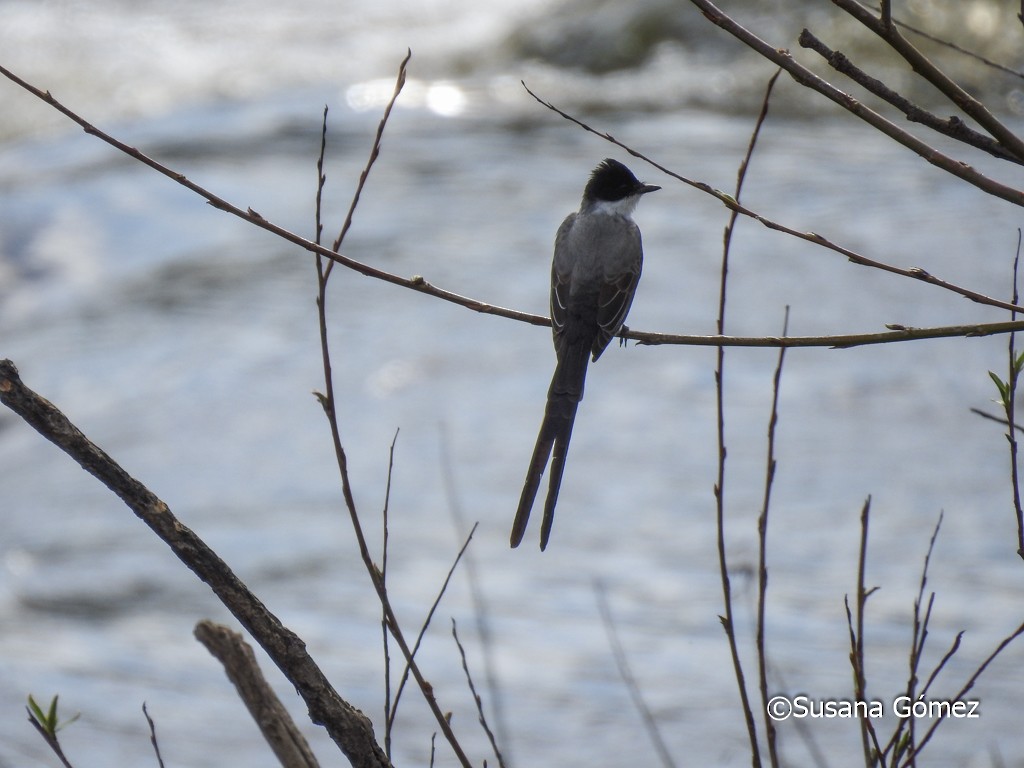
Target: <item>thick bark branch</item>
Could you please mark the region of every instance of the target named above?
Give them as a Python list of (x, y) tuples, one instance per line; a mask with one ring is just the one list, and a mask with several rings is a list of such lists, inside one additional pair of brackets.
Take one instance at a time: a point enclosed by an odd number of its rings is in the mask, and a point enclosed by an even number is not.
[(214, 591), (216, 595), (267, 653), (307, 704), (312, 722), (323, 725), (355, 768), (391, 768), (389, 760), (376, 742), (371, 721), (360, 711), (341, 698), (306, 651), (302, 640), (282, 624), (213, 551), (196, 534), (174, 517), (167, 505), (90, 440), (56, 407), (24, 384), (11, 360), (0, 360), (0, 401), (70, 456), (123, 500), (128, 507), (166, 543), (180, 560)]

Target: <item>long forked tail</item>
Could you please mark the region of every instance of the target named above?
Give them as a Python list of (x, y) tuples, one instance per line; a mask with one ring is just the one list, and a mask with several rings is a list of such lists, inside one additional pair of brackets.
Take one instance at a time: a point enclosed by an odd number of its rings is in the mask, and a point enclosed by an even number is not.
[(542, 523), (540, 547), (543, 551), (547, 546), (578, 403), (582, 397), (590, 347), (580, 345), (566, 350), (560, 356), (550, 388), (544, 417), (530, 463), (510, 537), (511, 547), (517, 547), (522, 541), (543, 474), (553, 454), (552, 467)]

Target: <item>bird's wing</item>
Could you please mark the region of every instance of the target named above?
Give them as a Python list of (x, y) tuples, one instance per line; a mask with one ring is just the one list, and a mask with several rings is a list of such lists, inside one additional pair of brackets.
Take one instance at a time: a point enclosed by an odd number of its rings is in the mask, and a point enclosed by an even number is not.
[(610, 341), (621, 328), (631, 306), (640, 276), (642, 263), (638, 261), (634, 269), (610, 277), (602, 284), (598, 298), (598, 311), (597, 318), (599, 329), (592, 347), (593, 360), (597, 360), (608, 345)]
[(564, 263), (559, 262), (557, 254), (561, 252), (559, 246), (567, 236), (577, 215), (571, 213), (562, 223), (556, 235), (555, 244), (556, 257), (552, 262), (550, 302), (550, 313), (555, 344), (557, 350), (559, 338), (564, 329), (567, 316), (573, 265), (574, 261), (570, 259)]

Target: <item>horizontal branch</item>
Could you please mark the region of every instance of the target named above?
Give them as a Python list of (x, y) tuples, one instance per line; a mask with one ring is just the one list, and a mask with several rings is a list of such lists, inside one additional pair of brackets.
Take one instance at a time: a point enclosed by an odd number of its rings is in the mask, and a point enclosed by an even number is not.
[[(103, 132), (62, 104), (47, 91), (41, 91), (0, 65), (0, 73), (62, 113), (89, 133), (185, 187), (206, 200), (211, 205), (265, 230), (312, 253), (323, 257), (361, 274), (447, 301), (474, 311), (540, 326), (551, 326), (548, 317), (502, 307), (440, 288), (418, 274), (408, 278), (384, 271), (338, 253), (275, 224), (252, 209), (234, 205), (138, 150)], [(713, 188), (708, 184), (691, 180), (670, 170), (607, 134), (600, 132), (537, 96), (523, 83), (524, 87), (538, 102), (569, 120), (613, 143), (665, 173), (716, 198), (732, 210), (757, 221), (766, 227), (815, 244), (843, 255), (853, 263), (929, 283), (981, 304), (1024, 313), (1024, 307), (942, 280), (917, 267), (903, 268), (872, 259), (837, 244), (815, 232), (802, 232), (767, 218), (741, 205), (729, 195)], [(748, 346), (798, 346), (802, 344), (773, 337), (756, 338), (687, 336), (624, 330), (619, 337), (649, 344), (670, 344)], [(847, 346), (846, 337), (837, 337), (840, 343), (833, 343), (829, 337), (795, 337), (809, 339), (803, 346)], [(886, 339), (859, 343), (880, 343), (912, 339), (882, 334)]]
[(917, 328), (893, 324), (887, 325), (888, 331), (871, 333), (818, 336), (779, 336), (750, 337), (707, 335), (681, 335), (626, 331), (621, 334), (622, 338), (630, 339), (641, 345), (658, 345), (667, 344), (691, 346), (714, 346), (780, 348), (810, 347), (849, 348), (859, 346), (942, 338), (991, 336), (1024, 331), (1024, 321), (1005, 321), (992, 323)]
[(0, 401), (109, 488), (147, 525), (166, 543), (178, 558), (204, 582), (263, 648), (304, 700), (314, 723), (323, 725), (355, 768), (391, 768), (390, 762), (375, 740), (372, 724), (364, 714), (341, 698), (305, 649), (303, 641), (280, 622), (203, 540), (175, 517), (167, 505), (90, 440), (58, 409), (23, 383), (16, 367), (10, 360), (0, 360)]

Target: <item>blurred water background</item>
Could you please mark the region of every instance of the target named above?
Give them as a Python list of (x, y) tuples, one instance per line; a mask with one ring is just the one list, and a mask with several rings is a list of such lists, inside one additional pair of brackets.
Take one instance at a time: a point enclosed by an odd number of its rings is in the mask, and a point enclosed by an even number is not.
[[(664, 186), (638, 209), (647, 260), (629, 326), (650, 331), (713, 333), (725, 209), (537, 105), (519, 82), (688, 177), (731, 191), (771, 67), (707, 23), (689, 3), (579, 0), (248, 2), (0, 2), (0, 62), (110, 132), (227, 199), (299, 233), (311, 234), (321, 111), (330, 106), (325, 213), (328, 241), (338, 230), (400, 60), (411, 47), (410, 77), (344, 248), (350, 257), (502, 306), (545, 313), (552, 233), (577, 202), (588, 171), (605, 155), (626, 160), (641, 179)], [(391, 491), (390, 589), (408, 631), (419, 624), (466, 532), (453, 523), (452, 507), (480, 525), (470, 549), (489, 611), (507, 754), (515, 765), (623, 765), (656, 759), (615, 667), (596, 607), (595, 583), (602, 582), (637, 678), (681, 765), (748, 765), (749, 752), (722, 626), (712, 490), (715, 476), (714, 350), (690, 347), (612, 348), (590, 372), (549, 551), (508, 550), (507, 536), (554, 362), (548, 330), (491, 317), (335, 269), (329, 313), (343, 434), (360, 511), (378, 543), (390, 444), (398, 433)], [(311, 392), (321, 387), (313, 263), (307, 254), (221, 212), (93, 138), (5, 79), (0, 89), (0, 354), (213, 546), (284, 622), (300, 634), (341, 693), (381, 724), (380, 617), (342, 505), (327, 424)], [(968, 409), (996, 410), (987, 370), (1006, 370), (1005, 337), (829, 350), (792, 350), (783, 373), (769, 548), (769, 688), (824, 699), (852, 696), (843, 597), (855, 589), (860, 507), (872, 495), (867, 636), (869, 697), (890, 701), (903, 685), (921, 563), (940, 512), (945, 513), (927, 587), (936, 593), (924, 666), (934, 665), (962, 629), (963, 645), (932, 693), (947, 696), (1024, 617), (1004, 430)], [(61, 736), (77, 765), (153, 765), (141, 703), (148, 703), (168, 765), (274, 765), (220, 668), (190, 636), (197, 619), (231, 620), (211, 596), (111, 494), (7, 411), (0, 415), (0, 767), (56, 764), (23, 716), (26, 697), (60, 694), (62, 710), (82, 717)], [(990, 295), (1008, 297), (1020, 211), (945, 175), (782, 77), (742, 197), (759, 213), (891, 263), (916, 267)], [(788, 304), (791, 335), (821, 334), (1004, 319), (1006, 315), (934, 288), (849, 264), (841, 257), (741, 220), (733, 244), (727, 327), (732, 334), (779, 334)], [(774, 351), (733, 349), (726, 354), (728, 536), (739, 633), (751, 682), (755, 570)], [(975, 687), (983, 718), (942, 725), (927, 765), (1012, 765), (1024, 745), (1019, 727), (1024, 647), (1011, 646)], [(419, 658), (475, 761), (489, 758), (448, 628), (455, 617), (481, 685), (484, 663), (464, 571), (454, 578)], [(726, 4), (768, 40), (819, 66), (794, 40), (804, 25), (871, 68), (889, 64), (870, 38), (827, 4), (779, 0)], [(909, 21), (1019, 67), (1021, 30), (1008, 3), (920, 1), (899, 5)], [(781, 726), (780, 744), (789, 765), (847, 765), (860, 748), (856, 722), (819, 720)], [(952, 57), (951, 68), (1015, 128), (1021, 128), (1021, 81)], [(395, 765), (427, 764), (434, 723), (415, 695), (407, 692), (396, 734)], [(964, 158), (1009, 184), (1020, 184), (1020, 170), (970, 155)], [(301, 721), (302, 705), (272, 668), (266, 671)], [(334, 749), (316, 727), (305, 728), (325, 763)], [(935, 103), (898, 69), (889, 82)]]

